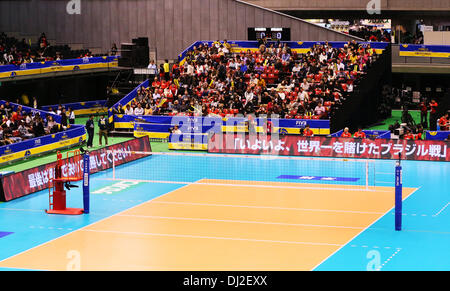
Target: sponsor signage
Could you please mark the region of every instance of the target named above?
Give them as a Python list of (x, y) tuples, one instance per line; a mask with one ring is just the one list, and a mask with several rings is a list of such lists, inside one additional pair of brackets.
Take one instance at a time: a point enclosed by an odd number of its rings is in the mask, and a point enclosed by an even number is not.
[(306, 137), (291, 135), (280, 136), (262, 135), (226, 134), (219, 135), (215, 134), (208, 141), (208, 152), (216, 153), (284, 155), (297, 156), (335, 157), (352, 158), (381, 159), (398, 159), (400, 153), (402, 159), (411, 160), (434, 161), (450, 161), (450, 145), (448, 141), (410, 140), (376, 139), (337, 138), (335, 137)]
[[(2, 191), (0, 198), (3, 201), (8, 201), (42, 190), (47, 189), (49, 185), (49, 181), (55, 177), (55, 169), (56, 161), (30, 169), (1, 177)], [(97, 150), (90, 152), (89, 162), (90, 166), (90, 173), (94, 173), (112, 168), (113, 163), (113, 159), (116, 166), (133, 161), (142, 157), (138, 155), (131, 155), (128, 151), (143, 151), (147, 152), (151, 151), (151, 147), (148, 136), (131, 140), (125, 142), (113, 145)], [(69, 162), (62, 165), (62, 175), (65, 177), (74, 173), (77, 167), (83, 167), (83, 160), (78, 161), (79, 165), (74, 162), (72, 158), (69, 158)], [(114, 157), (111, 151), (115, 152)]]

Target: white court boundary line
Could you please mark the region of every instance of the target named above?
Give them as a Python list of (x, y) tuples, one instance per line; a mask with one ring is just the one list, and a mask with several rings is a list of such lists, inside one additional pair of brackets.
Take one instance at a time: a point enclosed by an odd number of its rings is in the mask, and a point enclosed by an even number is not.
[(444, 207), (440, 209), (441, 210), (437, 212), (437, 213), (433, 215), (434, 217), (437, 216), (445, 210), (450, 204), (450, 202), (448, 202)]
[(117, 215), (120, 217), (146, 218), (150, 219), (175, 220), (197, 221), (218, 222), (230, 223), (253, 224), (273, 225), (286, 226), (300, 226), (313, 227), (332, 228), (355, 229), (363, 229), (363, 227), (343, 226), (326, 225), (304, 224), (292, 223), (274, 222), (258, 221), (236, 220), (217, 219), (201, 218), (177, 217), (154, 216), (140, 215), (135, 215), (131, 214), (129, 215)]
[(187, 238), (210, 239), (223, 240), (244, 241), (261, 242), (272, 243), (293, 244), (310, 245), (333, 246), (342, 246), (341, 244), (314, 242), (285, 241), (271, 240), (256, 239), (246, 238), (222, 237), (208, 236), (192, 235), (182, 234), (171, 234), (155, 233), (133, 232), (116, 231), (104, 230), (99, 230), (85, 229), (81, 231), (87, 232), (106, 233), (110, 233), (130, 235), (153, 236), (174, 237)]
[[(329, 186), (333, 186), (336, 184), (321, 184), (317, 183), (318, 187), (295, 186), (279, 185), (266, 185), (254, 184), (256, 185), (248, 184), (220, 183), (194, 182), (168, 181), (153, 180), (139, 179), (132, 179), (110, 178), (99, 178), (98, 180), (131, 182), (148, 183), (177, 184), (190, 185), (199, 185), (225, 186), (234, 187), (247, 187), (258, 188), (293, 189), (316, 190), (354, 191), (373, 192), (381, 192), (390, 193), (393, 191), (370, 189), (366, 189), (364, 185), (347, 185), (353, 187), (362, 187), (360, 188), (345, 188), (327, 187)], [(255, 181), (255, 183), (282, 183), (284, 182), (270, 181)], [(371, 187), (378, 187), (391, 188), (393, 187), (379, 186), (368, 186)], [(211, 180), (217, 180), (216, 178)], [(288, 181), (283, 183), (289, 183)], [(242, 182), (247, 182), (243, 180)], [(322, 185), (322, 187), (318, 186)]]
[(245, 208), (266, 209), (286, 210), (299, 211), (325, 212), (349, 213), (360, 214), (386, 214), (383, 212), (366, 212), (362, 211), (344, 210), (321, 209), (294, 208), (283, 207), (269, 206), (259, 206), (245, 205), (223, 204), (200, 203), (190, 202), (182, 202), (160, 201), (151, 201), (151, 203), (166, 204), (188, 205), (203, 206), (227, 207)]

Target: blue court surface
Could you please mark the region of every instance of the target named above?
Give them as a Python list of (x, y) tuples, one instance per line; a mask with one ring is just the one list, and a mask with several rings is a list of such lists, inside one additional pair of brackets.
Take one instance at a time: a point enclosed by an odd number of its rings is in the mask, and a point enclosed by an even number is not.
[[(190, 183), (212, 179), (212, 184), (222, 180), (275, 183), (280, 183), (317, 185), (327, 191), (327, 186), (339, 187), (349, 185), (363, 189), (366, 183), (393, 189), (395, 161), (370, 160), (368, 166), (363, 162), (350, 163), (342, 168), (342, 161), (327, 161), (310, 159), (301, 162), (290, 160), (264, 158), (194, 157), (190, 156), (172, 157), (164, 157), (155, 156), (145, 158), (118, 167), (115, 173), (117, 181), (112, 181), (112, 170), (91, 175), (91, 201), (90, 214), (75, 216), (49, 215), (43, 211), (48, 208), (48, 190), (43, 191), (5, 203), (0, 204), (0, 270), (13, 270), (22, 268), (1, 267), (8, 259), (65, 236), (159, 197), (178, 190)], [(403, 202), (403, 230), (399, 232), (394, 230), (394, 212), (391, 208), (378, 219), (317, 264), (313, 269), (318, 271), (333, 270), (450, 270), (450, 199), (450, 163), (437, 162), (402, 161), (403, 171), (403, 186), (417, 189)], [(82, 207), (82, 191), (75, 188), (67, 196), (67, 207)], [(394, 199), (394, 193), (392, 189), (392, 206)], [(222, 195), (228, 195), (225, 189)]]

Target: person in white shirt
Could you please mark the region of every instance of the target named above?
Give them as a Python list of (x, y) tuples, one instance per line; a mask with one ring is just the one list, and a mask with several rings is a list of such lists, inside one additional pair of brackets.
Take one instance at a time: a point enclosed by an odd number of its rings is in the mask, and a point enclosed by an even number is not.
[(304, 91), (308, 91), (310, 87), (310, 86), (306, 79), (304, 79), (302, 84), (300, 86)]
[(326, 52), (323, 52), (319, 57), (320, 64), (321, 63), (325, 61), (326, 62), (328, 58)]
[(154, 61), (155, 60), (151, 60), (150, 64), (148, 66), (149, 74), (149, 76), (150, 74), (149, 79), (153, 79), (158, 73), (158, 69)]
[(338, 71), (345, 70), (345, 66), (338, 58), (336, 66), (337, 70)]
[(245, 93), (244, 94), (245, 100), (246, 98), (246, 103), (250, 102), (253, 98), (254, 97), (254, 93), (252, 91), (250, 87), (249, 87)]
[(353, 83), (349, 83), (347, 88), (347, 92), (353, 92)]
[(187, 68), (187, 72), (185, 72), (189, 75), (193, 75), (194, 73), (194, 66), (190, 63), (188, 63)]
[(302, 89), (301, 89), (298, 95), (299, 99), (304, 102), (309, 100), (309, 96), (308, 92)]
[(73, 124), (71, 125), (75, 124), (75, 114), (73, 110), (71, 110), (73, 109), (69, 107), (68, 112), (69, 124)]
[(161, 96), (156, 90), (153, 94), (153, 99), (156, 100), (159, 98), (161, 98)]
[(137, 107), (134, 110), (134, 115), (135, 115), (139, 116), (144, 114), (144, 107), (143, 109), (140, 103), (139, 103)]
[(126, 105), (125, 114), (128, 115), (133, 115), (134, 113), (134, 112), (130, 105), (128, 104)]
[(315, 111), (315, 114), (319, 116), (325, 113), (325, 107), (321, 105), (323, 104), (319, 103), (315, 108), (314, 113)]
[(181, 134), (182, 133), (180, 129), (179, 129), (177, 125), (175, 125), (173, 130), (172, 133), (175, 134)]
[(296, 74), (300, 71), (301, 68), (299, 63), (296, 63), (294, 67), (293, 66), (292, 71), (295, 75)]

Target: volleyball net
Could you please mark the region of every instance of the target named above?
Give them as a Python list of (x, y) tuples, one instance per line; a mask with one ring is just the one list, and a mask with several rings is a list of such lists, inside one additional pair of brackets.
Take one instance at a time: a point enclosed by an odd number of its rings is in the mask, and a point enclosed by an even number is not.
[(103, 174), (103, 178), (110, 180), (156, 183), (197, 184), (224, 186), (251, 186), (281, 188), (305, 188), (368, 191), (375, 191), (379, 187), (394, 186), (394, 167), (381, 165), (381, 169), (377, 169), (377, 163), (373, 160), (279, 156), (219, 154), (183, 153), (175, 152), (131, 152), (111, 152), (114, 161), (119, 160), (122, 155), (132, 155), (138, 158), (136, 161), (118, 166), (113, 162), (112, 171)]

